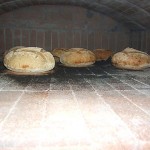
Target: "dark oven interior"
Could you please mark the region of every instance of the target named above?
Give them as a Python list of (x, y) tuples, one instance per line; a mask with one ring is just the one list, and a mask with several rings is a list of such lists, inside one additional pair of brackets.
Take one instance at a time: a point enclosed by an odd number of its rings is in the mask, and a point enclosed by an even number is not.
[(128, 47), (135, 48), (150, 55), (150, 4), (149, 0), (85, 0), (20, 0), (0, 0), (0, 58), (1, 62), (0, 67), (0, 150), (11, 149), (19, 150), (30, 149), (76, 150), (150, 150), (150, 69), (148, 68), (141, 70), (128, 70), (115, 68), (112, 64), (110, 57), (107, 61), (96, 62), (92, 65), (87, 67), (66, 67), (59, 63), (56, 63), (55, 68), (49, 72), (41, 75), (34, 74), (30, 75), (14, 74), (3, 65), (3, 60), (5, 52), (11, 48), (17, 46), (36, 47), (40, 47), (50, 52), (56, 48), (69, 48), (80, 47), (92, 50), (100, 48), (109, 49), (116, 53)]

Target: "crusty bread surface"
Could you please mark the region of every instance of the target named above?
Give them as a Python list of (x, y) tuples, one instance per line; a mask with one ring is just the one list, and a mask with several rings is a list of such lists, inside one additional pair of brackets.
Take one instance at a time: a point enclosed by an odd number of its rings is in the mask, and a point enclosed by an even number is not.
[(150, 67), (150, 57), (147, 53), (131, 48), (126, 48), (126, 49), (113, 55), (112, 60), (112, 64), (116, 67), (122, 69), (138, 70), (139, 70)]
[(66, 48), (56, 48), (51, 51), (51, 52), (54, 57), (55, 61), (56, 62), (60, 62), (60, 56), (64, 53), (68, 51), (68, 49)]
[(96, 49), (92, 51), (95, 55), (96, 57), (96, 61), (100, 61), (105, 60), (105, 61), (110, 57), (111, 57), (113, 53), (112, 52), (111, 50), (101, 49)]
[(75, 67), (84, 67), (94, 64), (96, 60), (94, 53), (89, 50), (82, 48), (73, 48), (69, 49), (69, 51), (64, 53), (64, 54), (61, 55), (60, 60), (61, 63), (66, 66)]
[(4, 57), (4, 63), (5, 67), (9, 69), (10, 70), (18, 72), (44, 72), (50, 70), (52, 70), (55, 66), (55, 61), (53, 55), (49, 52), (48, 52), (41, 48), (37, 47), (21, 47), (23, 48), (19, 48), (9, 51)]

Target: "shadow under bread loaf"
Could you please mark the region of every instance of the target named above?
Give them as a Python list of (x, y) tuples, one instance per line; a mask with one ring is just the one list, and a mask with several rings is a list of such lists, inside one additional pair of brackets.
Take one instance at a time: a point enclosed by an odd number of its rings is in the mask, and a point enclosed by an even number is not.
[(112, 60), (112, 64), (116, 67), (122, 69), (138, 70), (140, 70), (150, 67), (150, 57), (147, 53), (131, 48), (128, 48), (124, 49), (124, 50), (113, 55)]
[(23, 48), (19, 48), (11, 50), (4, 56), (4, 66), (8, 69), (17, 72), (43, 72), (51, 70), (55, 67), (55, 61), (53, 55), (45, 50), (41, 48), (37, 47), (21, 47)]
[(94, 53), (89, 50), (82, 48), (72, 48), (68, 50), (68, 52), (63, 53), (60, 58), (60, 62), (65, 66), (72, 67), (82, 67), (89, 66), (95, 63), (96, 59)]

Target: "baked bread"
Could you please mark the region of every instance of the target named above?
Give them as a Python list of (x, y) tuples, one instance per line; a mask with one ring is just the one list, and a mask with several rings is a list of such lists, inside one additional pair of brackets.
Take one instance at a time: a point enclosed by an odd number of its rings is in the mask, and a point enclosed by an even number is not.
[(126, 48), (126, 49), (113, 55), (112, 59), (112, 63), (115, 67), (123, 69), (138, 70), (139, 70), (150, 67), (150, 57), (147, 53), (131, 48)]
[(94, 64), (96, 59), (94, 53), (89, 50), (81, 48), (72, 48), (70, 49), (69, 50), (69, 51), (64, 53), (64, 54), (61, 55), (60, 60), (61, 63), (66, 66), (73, 67), (83, 67), (88, 66)]
[(10, 70), (17, 72), (43, 72), (48, 71), (53, 69), (55, 65), (55, 61), (54, 58), (50, 52), (48, 52), (41, 48), (35, 47), (22, 47), (24, 48), (19, 48), (11, 50), (4, 56), (4, 66)]
[(51, 51), (53, 52), (51, 52), (54, 57), (54, 58), (56, 62), (60, 62), (60, 56), (64, 53), (68, 51), (68, 49), (64, 48), (56, 48)]
[(110, 50), (100, 49), (96, 49), (92, 51), (95, 55), (96, 57), (96, 61), (100, 61), (105, 60), (105, 61), (110, 57), (112, 56), (112, 51)]

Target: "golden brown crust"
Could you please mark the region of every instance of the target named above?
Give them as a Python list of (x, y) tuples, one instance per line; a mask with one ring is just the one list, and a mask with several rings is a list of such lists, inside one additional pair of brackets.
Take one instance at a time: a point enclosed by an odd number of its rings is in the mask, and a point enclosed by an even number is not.
[(112, 63), (115, 67), (123, 69), (139, 70), (150, 67), (150, 56), (146, 53), (136, 50), (132, 49), (130, 50), (128, 49), (130, 48), (126, 49), (121, 52), (119, 52), (113, 55), (112, 59)]
[(44, 72), (53, 69), (55, 65), (55, 61), (51, 53), (44, 50), (44, 49), (36, 47), (22, 47), (24, 48), (20, 48), (9, 51), (10, 52), (6, 54), (4, 58), (4, 65), (10, 70), (18, 72)]
[(96, 57), (96, 61), (106, 60), (110, 57), (111, 57), (113, 53), (112, 52), (111, 50), (100, 49), (96, 49), (92, 51), (94, 53)]
[(89, 50), (81, 48), (72, 48), (70, 49), (69, 50), (69, 51), (64, 53), (64, 54), (61, 55), (60, 60), (61, 63), (67, 66), (74, 67), (83, 67), (91, 65), (95, 63), (95, 57), (94, 53)]

